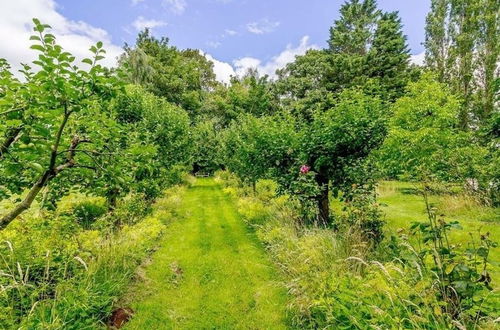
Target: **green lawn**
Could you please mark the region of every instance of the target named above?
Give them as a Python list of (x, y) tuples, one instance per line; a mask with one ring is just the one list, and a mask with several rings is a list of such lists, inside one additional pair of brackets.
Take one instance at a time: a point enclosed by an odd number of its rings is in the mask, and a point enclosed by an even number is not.
[[(483, 234), (489, 232), (492, 239), (500, 244), (500, 209), (486, 207), (479, 205), (471, 199), (460, 195), (440, 195), (436, 196), (431, 196), (430, 201), (432, 205), (437, 207), (440, 213), (444, 213), (448, 221), (459, 221), (463, 229), (461, 230), (453, 230), (451, 234), (452, 240), (457, 243), (464, 245), (471, 240), (471, 233), (477, 240), (479, 237), (479, 233)], [(414, 193), (415, 185), (411, 183), (392, 181), (386, 181), (380, 183), (378, 190), (379, 196), (379, 201), (385, 214), (389, 230), (395, 231), (399, 229), (408, 229), (410, 224), (415, 221), (426, 221), (425, 204), (422, 196)], [(496, 266), (493, 272), (494, 286), (500, 285), (500, 268)], [(491, 259), (496, 262), (500, 262), (500, 247), (491, 251)]]
[(132, 288), (126, 299), (136, 313), (131, 322), (127, 324), (126, 329), (286, 329), (286, 318), (285, 314), (287, 299), (286, 290), (281, 286), (275, 270), (255, 236), (248, 229), (237, 213), (233, 200), (223, 192), (213, 179), (198, 179), (195, 185), (188, 190), (182, 203), (180, 213), (185, 215), (183, 219), (171, 224), (160, 244), (161, 248), (152, 256), (151, 263), (145, 267), (144, 279)]

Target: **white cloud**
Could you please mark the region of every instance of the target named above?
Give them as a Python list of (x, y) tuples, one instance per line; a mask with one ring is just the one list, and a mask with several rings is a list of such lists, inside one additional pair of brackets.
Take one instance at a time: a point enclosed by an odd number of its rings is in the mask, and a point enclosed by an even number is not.
[(264, 34), (272, 32), (280, 25), (280, 22), (274, 21), (270, 21), (269, 19), (265, 18), (265, 19), (247, 24), (247, 30), (252, 33), (255, 34)]
[(145, 1), (146, 0), (133, 0), (131, 1), (133, 6), (134, 6)]
[(423, 64), (424, 66), (425, 58), (425, 52), (421, 52), (423, 53), (412, 55), (411, 54), (410, 63), (422, 66)]
[(187, 4), (186, 0), (163, 0), (163, 4), (168, 7), (169, 7), (171, 11), (175, 14), (179, 15), (183, 14), (187, 6)]
[(232, 76), (242, 76), (246, 74), (249, 69), (257, 69), (260, 74), (264, 75), (268, 75), (272, 78), (276, 78), (275, 70), (282, 68), (287, 64), (294, 61), (296, 56), (305, 54), (310, 49), (319, 49), (318, 45), (309, 44), (309, 36), (304, 36), (297, 47), (289, 45), (281, 53), (274, 57), (269, 61), (264, 63), (259, 59), (251, 57), (245, 57), (235, 60), (232, 65), (226, 62), (220, 61), (216, 59), (211, 55), (206, 53), (201, 52), (208, 60), (214, 62), (214, 70), (217, 80), (224, 83), (229, 83)]
[(132, 25), (137, 31), (141, 31), (145, 29), (146, 28), (153, 29), (157, 27), (166, 26), (167, 24), (166, 22), (158, 20), (152, 19), (147, 19), (142, 16), (139, 16), (132, 24)]
[(238, 76), (242, 76), (246, 74), (247, 73), (249, 69), (256, 69), (260, 72), (262, 62), (259, 59), (251, 57), (244, 57), (233, 61), (234, 66), (235, 68), (235, 72), (236, 72)]
[(209, 54), (204, 54), (202, 53), (206, 58), (214, 64), (214, 72), (218, 81), (228, 84), (229, 83), (232, 76), (236, 76), (236, 73), (233, 67), (228, 63), (217, 60), (212, 56)]
[(117, 58), (122, 52), (121, 48), (113, 43), (109, 34), (104, 30), (90, 25), (82, 21), (73, 21), (66, 18), (57, 12), (57, 6), (54, 0), (16, 0), (14, 1), (2, 1), (0, 5), (0, 44), (4, 45), (0, 48), (0, 57), (7, 59), (15, 71), (21, 68), (20, 63), (29, 63), (37, 57), (38, 53), (29, 49), (32, 43), (29, 39), (33, 32), (32, 18), (39, 18), (41, 22), (52, 26), (51, 33), (55, 35), (59, 44), (65, 49), (80, 59), (90, 56), (89, 48), (98, 41), (102, 41), (107, 52), (106, 58), (101, 63), (110, 67), (116, 65)]
[(227, 36), (233, 36), (237, 35), (237, 31), (229, 29), (226, 29), (224, 35)]
[(212, 55), (201, 52), (206, 58), (214, 63), (214, 70), (217, 80), (224, 83), (229, 83), (232, 76), (242, 76), (246, 74), (249, 69), (256, 69), (261, 75), (269, 75), (272, 79), (276, 77), (275, 70), (282, 68), (287, 64), (294, 61), (296, 56), (303, 55), (310, 49), (319, 49), (318, 45), (309, 44), (309, 36), (304, 36), (297, 47), (293, 47), (291, 44), (287, 45), (286, 49), (276, 56), (272, 57), (270, 61), (264, 62), (256, 58), (250, 57), (244, 57), (233, 61), (233, 65), (229, 64), (229, 63), (217, 60)]
[(208, 44), (206, 45), (212, 48), (218, 48), (221, 44), (221, 42), (217, 41), (209, 41), (205, 43)]
[(250, 69), (257, 69), (260, 74), (268, 75), (272, 78), (276, 78), (276, 70), (284, 67), (295, 60), (296, 56), (303, 55), (310, 49), (319, 49), (318, 45), (309, 44), (309, 36), (304, 36), (297, 47), (293, 47), (291, 44), (287, 45), (286, 49), (276, 56), (272, 57), (271, 60), (264, 63), (260, 60), (252, 57), (245, 57), (234, 61), (235, 71), (239, 76), (243, 75)]

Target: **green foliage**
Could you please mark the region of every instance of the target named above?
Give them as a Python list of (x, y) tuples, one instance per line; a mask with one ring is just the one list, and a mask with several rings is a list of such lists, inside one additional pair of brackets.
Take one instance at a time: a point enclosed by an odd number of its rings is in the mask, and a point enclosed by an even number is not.
[[(6, 229), (0, 232), (0, 275), (0, 285), (2, 289), (0, 296), (0, 327), (7, 328), (21, 325), (27, 328), (64, 328), (79, 329), (86, 327), (93, 328), (106, 321), (110, 314), (114, 303), (128, 285), (136, 268), (155, 246), (158, 239), (165, 230), (165, 223), (174, 220), (178, 204), (171, 201), (182, 197), (183, 189), (173, 188), (166, 192), (166, 196), (154, 203), (151, 216), (144, 218), (150, 207), (144, 204), (144, 198), (137, 196), (130, 196), (120, 201), (112, 215), (99, 216), (105, 208), (102, 200), (90, 198), (71, 206), (71, 210), (52, 214), (52, 219), (48, 221), (49, 216), (27, 218), (25, 222), (15, 222)], [(88, 224), (84, 221), (95, 220), (90, 230), (78, 224)], [(110, 223), (120, 224), (120, 231), (109, 227)]]
[(293, 118), (286, 116), (282, 118), (278, 116), (257, 118), (250, 115), (242, 116), (229, 127), (224, 136), (225, 164), (227, 168), (234, 172), (246, 183), (255, 184), (258, 179), (267, 177), (275, 171), (287, 170), (290, 162), (292, 163), (298, 136)]
[[(498, 88), (499, 24), (498, 0), (433, 0), (427, 21), (426, 54), (427, 70), (417, 81), (408, 83), (425, 71), (409, 67), (409, 51), (398, 13), (379, 11), (375, 0), (350, 0), (341, 5), (340, 16), (330, 30), (329, 49), (309, 51), (279, 71), (276, 82), (251, 70), (242, 77), (233, 77), (228, 85), (216, 82), (212, 64), (199, 50), (180, 50), (170, 45), (168, 38), (155, 38), (147, 29), (139, 34), (135, 46), (125, 46), (118, 70), (108, 70), (99, 64), (106, 54), (101, 41), (89, 49), (92, 57), (75, 66), (75, 57), (58, 45), (48, 26), (35, 19), (32, 50), (39, 53), (32, 66), (23, 65), (23, 79), (16, 79), (6, 61), (0, 58), (0, 196), (1, 200), (0, 239), (0, 328), (94, 328), (108, 316), (115, 301), (128, 284), (136, 267), (151, 252), (167, 221), (188, 213), (214, 215), (210, 205), (223, 208), (223, 224), (210, 227), (231, 235), (208, 237), (210, 228), (179, 224), (172, 233), (195, 233), (204, 256), (213, 242), (227, 247), (233, 258), (237, 239), (245, 242), (229, 199), (234, 197), (243, 220), (252, 227), (282, 271), (292, 298), (290, 308), (296, 328), (474, 328), (489, 323), (498, 306), (489, 269), (495, 244), (487, 233), (461, 247), (451, 230), (459, 225), (445, 220), (425, 194), (428, 222), (415, 222), (406, 236), (385, 238), (383, 213), (376, 200), (374, 161), (386, 178), (433, 179), (445, 184), (433, 192), (442, 194), (441, 203), (476, 205), (467, 214), (486, 209), (475, 204), (497, 205), (500, 201)], [(208, 181), (200, 180), (189, 200), (206, 199), (207, 205), (187, 212), (181, 201), (182, 189), (172, 189), (152, 207), (167, 186), (193, 183), (187, 172), (216, 173), (227, 197)], [(397, 213), (399, 223), (421, 213), (420, 204), (409, 196), (410, 203)], [(166, 245), (164, 256), (176, 250), (191, 263), (192, 252), (183, 240), (174, 236), (178, 245)], [(12, 221), (34, 204), (40, 206), (38, 217), (28, 211), (21, 221)], [(199, 274), (202, 284), (215, 273), (211, 264)], [(465, 183), (468, 202), (452, 200)], [(269, 309), (274, 321), (281, 324), (281, 310)], [(171, 275), (168, 266), (156, 269), (163, 279)], [(70, 195), (82, 199), (69, 205), (61, 198)], [(251, 289), (241, 286), (253, 301), (258, 300)], [(496, 221), (487, 211), (481, 219)], [(217, 172), (222, 167), (235, 173)]]
[(1, 195), (5, 197), (20, 193), (27, 189), (29, 191), (23, 202), (0, 220), (2, 226), (6, 225), (31, 205), (40, 191), (50, 183), (57, 188), (51, 190), (51, 198), (56, 200), (73, 188), (84, 190), (85, 184), (74, 184), (80, 182), (106, 180), (106, 172), (99, 169), (114, 166), (114, 159), (107, 156), (117, 138), (122, 132), (110, 112), (105, 110), (108, 101), (120, 89), (120, 83), (99, 64), (105, 53), (100, 42), (90, 48), (93, 58), (83, 60), (83, 65), (90, 67), (84, 71), (73, 64), (75, 58), (57, 45), (54, 36), (46, 32), (50, 27), (34, 19), (36, 34), (30, 39), (36, 42), (31, 48), (39, 53), (38, 59), (32, 63), (37, 67), (36, 73), (26, 64), (22, 72), (26, 81), (21, 84), (4, 70), (3, 74), (9, 82), (0, 103), (1, 116), (7, 118), (0, 123), (0, 135), (4, 135), (0, 172), (2, 177)]
[(487, 124), (490, 116), (496, 112), (494, 87), (495, 81), (498, 77), (498, 67), (500, 52), (499, 34), (500, 30), (498, 4), (498, 0), (463, 1), (455, 0), (432, 0), (431, 5), (431, 10), (428, 15), (426, 29), (426, 63), (428, 67), (437, 73), (439, 81), (446, 84), (460, 97), (461, 105), (459, 115), (460, 128), (465, 130), (477, 126), (476, 121), (482, 124)]
[(374, 35), (371, 47), (368, 53), (368, 63), (371, 77), (378, 77), (382, 91), (381, 94), (382, 99), (393, 101), (402, 96), (408, 82), (409, 74), (409, 60), (410, 58), (408, 45), (402, 31), (402, 23), (397, 12), (383, 13), (377, 23), (377, 27)]
[(103, 203), (99, 203), (99, 201), (95, 201), (89, 200), (91, 201), (84, 201), (78, 204), (73, 207), (73, 215), (77, 223), (85, 230), (89, 230), (96, 220), (105, 214), (108, 210), (107, 206)]
[(125, 150), (122, 161), (126, 169), (120, 169), (124, 172), (128, 172), (131, 177), (114, 188), (115, 193), (122, 196), (130, 191), (136, 191), (145, 195), (146, 199), (153, 200), (161, 194), (162, 189), (166, 186), (180, 183), (173, 177), (181, 175), (178, 171), (186, 171), (189, 167), (194, 146), (191, 137), (190, 119), (185, 111), (146, 91), (142, 87), (130, 85), (126, 87), (125, 93), (119, 94), (113, 104), (113, 108), (118, 120), (130, 133), (122, 142), (122, 146)]
[[(239, 199), (240, 211), (248, 223), (255, 225), (257, 234), (282, 272), (292, 297), (289, 305), (293, 327), (304, 329), (331, 328), (368, 328), (381, 327), (417, 329), (444, 329), (456, 327), (466, 328), (494, 326), (495, 308), (495, 294), (488, 291), (489, 275), (478, 272), (485, 264), (494, 245), (486, 234), (479, 244), (473, 242), (467, 250), (458, 249), (451, 236), (445, 236), (451, 225), (434, 218), (433, 226), (423, 225), (425, 233), (419, 231), (421, 224), (415, 225), (416, 236), (396, 238), (382, 242), (376, 250), (371, 249), (367, 235), (372, 235), (376, 227), (363, 227), (355, 224), (368, 219), (379, 219), (370, 190), (360, 192), (346, 206), (340, 218), (347, 222), (335, 230), (324, 228), (298, 226), (296, 221), (300, 216), (291, 199), (285, 197), (271, 198), (257, 195), (234, 186), (237, 182), (228, 173), (221, 173), (219, 178), (229, 178), (225, 185), (234, 188)], [(444, 297), (442, 289), (452, 281), (458, 281), (459, 289), (467, 288), (459, 306), (456, 294)], [(434, 245), (437, 237), (450, 250), (441, 250)], [(448, 269), (449, 280), (439, 276), (439, 269)], [(432, 257), (438, 255), (445, 258), (441, 264)], [(454, 292), (448, 287), (447, 294)], [(461, 283), (465, 279), (468, 284)], [(467, 268), (461, 267), (462, 262)], [(380, 248), (383, 254), (379, 255)]]
[(334, 107), (325, 112), (316, 114), (312, 123), (305, 130), (303, 137), (303, 150), (305, 162), (318, 172), (324, 172), (338, 185), (345, 181), (343, 174), (343, 167), (351, 166), (359, 159), (367, 156), (375, 148), (381, 144), (385, 136), (385, 119), (381, 103), (378, 99), (367, 96), (358, 91), (346, 91), (341, 94)]
[(362, 240), (374, 246), (381, 243), (384, 237), (384, 226), (383, 213), (376, 200), (376, 196), (371, 188), (372, 187), (358, 186), (354, 185), (350, 194), (349, 199), (345, 198), (344, 200), (343, 213), (339, 216), (339, 220), (336, 224), (342, 231), (360, 231)]
[(222, 166), (221, 156), (221, 148), (222, 148), (220, 135), (216, 128), (217, 124), (215, 120), (199, 121), (193, 128), (193, 135), (195, 150), (192, 162), (193, 162), (193, 168), (194, 172), (200, 172), (210, 174), (212, 174)]
[(282, 96), (281, 103), (296, 117), (300, 119), (309, 121), (315, 111), (323, 110), (333, 105), (333, 100), (332, 95), (327, 92), (332, 89), (330, 78), (333, 74), (335, 62), (327, 52), (323, 50), (309, 50), (304, 56), (297, 56), (295, 61), (290, 63), (284, 68), (277, 71), (279, 79), (276, 83), (276, 93)]
[(330, 30), (329, 48), (332, 53), (342, 54), (362, 55), (366, 54), (372, 39), (372, 31), (376, 23), (379, 13), (375, 0), (353, 0), (343, 4), (340, 10), (340, 19), (336, 20), (333, 27)]
[(277, 97), (273, 90), (274, 84), (270, 82), (267, 76), (259, 77), (258, 72), (250, 70), (242, 78), (232, 77), (230, 84), (228, 86), (222, 85), (217, 86), (212, 92), (208, 94), (204, 102), (200, 120), (207, 118), (215, 119), (220, 127), (226, 127), (239, 116), (243, 114), (250, 114), (257, 117), (274, 114), (278, 110), (279, 106)]
[(450, 93), (444, 85), (434, 80), (431, 75), (425, 75), (418, 81), (409, 85), (407, 94), (394, 104), (389, 134), (380, 153), (380, 158), (385, 173), (393, 178), (400, 175), (416, 179), (422, 179), (429, 175), (444, 180), (458, 180), (468, 178), (474, 178), (482, 165), (486, 150), (477, 145), (471, 146), (474, 142), (471, 135), (463, 132), (459, 128), (459, 114), (460, 104), (456, 97)]
[(463, 247), (452, 240), (451, 229), (462, 229), (457, 221), (446, 222), (444, 214), (440, 214), (437, 208), (432, 205), (429, 198), (432, 186), (425, 183), (422, 191), (428, 220), (424, 222), (413, 222), (410, 228), (410, 239), (403, 236), (403, 242), (398, 242), (393, 236), (391, 246), (395, 252), (395, 256), (405, 264), (413, 264), (419, 272), (419, 277), (428, 277), (434, 279), (432, 284), (428, 282), (427, 286), (434, 286), (431, 291), (439, 301), (439, 306), (436, 311), (437, 315), (443, 314), (459, 323), (472, 326), (494, 313), (495, 299), (499, 300), (491, 286), (491, 278), (488, 269), (493, 263), (490, 259), (491, 250), (497, 247), (497, 243), (491, 240), (488, 233), (480, 235), (480, 239), (476, 240), (470, 232), (470, 239)]
[(163, 97), (169, 102), (185, 109), (192, 118), (198, 115), (207, 91), (216, 86), (213, 64), (206, 59), (199, 51), (190, 49), (181, 51), (170, 45), (168, 38), (158, 39), (151, 35), (151, 31), (147, 29), (138, 34), (135, 47), (125, 46), (125, 51), (120, 60), (121, 66), (127, 69), (129, 82), (140, 84), (155, 95)]

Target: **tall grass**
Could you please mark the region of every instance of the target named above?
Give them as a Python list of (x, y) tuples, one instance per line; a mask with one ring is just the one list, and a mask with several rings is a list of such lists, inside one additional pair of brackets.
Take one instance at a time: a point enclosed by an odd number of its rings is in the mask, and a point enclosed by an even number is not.
[[(112, 310), (114, 304), (133, 278), (138, 265), (155, 249), (158, 239), (165, 230), (167, 222), (171, 221), (184, 189), (179, 187), (168, 189), (163, 198), (155, 203), (149, 216), (144, 217), (144, 209), (138, 212), (136, 199), (132, 198), (123, 201), (112, 216), (106, 215), (96, 220), (92, 227), (78, 225), (78, 217), (71, 217), (70, 206), (50, 220), (45, 217), (26, 219), (26, 222), (16, 222), (0, 233), (0, 328), (55, 329), (89, 329), (104, 325)], [(110, 229), (109, 223), (120, 225)], [(87, 209), (89, 201), (85, 201)], [(81, 206), (73, 209), (81, 210)]]
[[(439, 299), (439, 278), (426, 261), (421, 262), (419, 253), (405, 235), (399, 238), (389, 236), (375, 249), (357, 227), (342, 226), (338, 231), (328, 229), (302, 225), (296, 205), (287, 196), (275, 197), (273, 185), (268, 182), (258, 182), (256, 195), (229, 173), (218, 173), (218, 179), (226, 185), (225, 191), (237, 198), (240, 212), (249, 225), (255, 228), (258, 236), (284, 275), (287, 287), (293, 298), (288, 308), (295, 328), (304, 329), (352, 329), (438, 329), (494, 327), (494, 314), (484, 315), (467, 324), (467, 318), (454, 318), (445, 312), (443, 301)], [(493, 292), (487, 301), (490, 307), (483, 306), (479, 309), (494, 311), (491, 307), (498, 303)]]

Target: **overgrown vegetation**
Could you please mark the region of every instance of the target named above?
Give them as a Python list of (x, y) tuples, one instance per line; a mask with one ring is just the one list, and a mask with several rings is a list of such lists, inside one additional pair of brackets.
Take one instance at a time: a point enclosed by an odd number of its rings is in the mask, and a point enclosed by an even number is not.
[(158, 200), (150, 210), (139, 204), (138, 196), (131, 195), (121, 201), (111, 215), (103, 212), (104, 201), (100, 199), (81, 197), (63, 200), (57, 212), (46, 213), (41, 216), (31, 214), (22, 222), (16, 222), (0, 233), (1, 244), (0, 277), (1, 293), (0, 308), (1, 312), (0, 323), (1, 328), (12, 328), (20, 326), (30, 328), (57, 328), (76, 329), (97, 327), (105, 322), (111, 313), (114, 303), (127, 287), (137, 267), (156, 247), (159, 237), (166, 231), (166, 225), (173, 221), (178, 204), (172, 203), (172, 199), (182, 199), (183, 189), (173, 188), (164, 193), (167, 197)]
[(353, 214), (351, 207), (334, 208), (340, 222), (337, 230), (301, 224), (300, 206), (289, 196), (275, 197), (276, 185), (271, 181), (258, 181), (255, 194), (251, 189), (245, 187), (237, 177), (226, 172), (220, 172), (217, 179), (226, 186), (225, 191), (237, 198), (240, 212), (249, 225), (255, 228), (258, 236), (282, 270), (289, 290), (294, 297), (289, 306), (294, 327), (301, 328), (346, 327), (366, 328), (377, 327), (412, 328), (447, 328), (453, 326), (465, 328), (493, 325), (493, 319), (487, 316), (494, 315), (498, 300), (498, 293), (491, 293), (491, 251), (496, 245), (486, 233), (475, 238), (474, 243), (465, 245), (450, 237), (449, 230), (459, 225), (455, 222), (445, 222), (428, 203), (427, 221), (414, 222), (410, 228), (398, 236), (394, 235), (374, 248), (363, 222), (373, 221), (374, 214), (358, 207)]
[[(105, 68), (100, 64), (106, 54), (101, 41), (90, 48), (90, 56), (77, 64), (76, 58), (59, 46), (49, 26), (34, 18), (33, 51), (38, 53), (37, 59), (15, 74), (6, 61), (0, 58), (0, 328), (90, 328), (103, 326), (115, 303), (133, 279), (134, 271), (156, 246), (169, 221), (177, 217), (184, 189), (192, 180), (187, 173), (216, 176), (237, 204), (241, 217), (254, 229), (282, 274), (290, 295), (289, 313), (293, 328), (356, 328), (473, 329), (499, 326), (498, 208), (500, 201), (499, 21), (498, 0), (432, 0), (426, 28), (426, 58), (424, 66), (413, 66), (398, 13), (380, 11), (375, 0), (348, 0), (342, 5), (339, 18), (332, 25), (327, 49), (311, 50), (279, 70), (274, 80), (253, 70), (224, 84), (216, 81), (212, 63), (199, 50), (180, 50), (147, 29), (139, 33), (135, 45), (126, 45), (116, 68)], [(197, 258), (188, 267), (197, 267)]]

